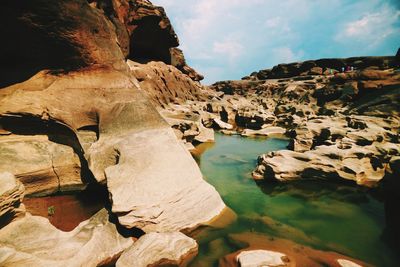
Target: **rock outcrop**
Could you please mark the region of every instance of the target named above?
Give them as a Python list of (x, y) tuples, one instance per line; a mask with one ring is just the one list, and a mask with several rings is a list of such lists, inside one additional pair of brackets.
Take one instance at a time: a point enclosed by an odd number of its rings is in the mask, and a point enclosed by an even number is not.
[[(399, 130), (400, 122), (399, 118), (400, 102), (400, 75), (393, 67), (394, 57), (367, 57), (332, 60), (322, 60), (286, 65), (287, 69), (296, 68), (286, 73), (282, 79), (264, 79), (270, 76), (238, 81), (224, 81), (215, 84), (210, 88), (223, 95), (202, 106), (186, 107), (199, 112), (209, 112), (201, 117), (205, 125), (218, 129), (233, 129), (244, 136), (255, 135), (273, 136), (284, 134), (291, 139), (288, 151), (272, 152), (259, 158), (258, 166), (253, 175), (256, 179), (273, 178), (282, 181), (301, 179), (340, 179), (352, 180), (360, 185), (375, 187), (387, 175), (390, 159), (400, 154)], [(354, 64), (359, 69), (336, 74), (316, 72), (316, 65), (321, 68), (332, 68), (337, 65)], [(304, 74), (297, 72), (300, 67), (314, 71), (303, 76), (292, 76)]]
[(315, 60), (311, 60), (286, 64), (280, 64), (270, 69), (261, 70), (257, 72), (254, 72), (248, 76), (247, 76), (242, 79), (254, 79), (258, 80), (275, 79), (288, 78), (298, 76), (318, 75), (327, 74), (334, 74), (343, 70), (350, 69), (365, 69), (369, 67), (373, 67), (383, 69), (392, 68), (396, 66), (397, 62), (395, 57), (391, 56), (385, 57), (362, 57), (340, 58), (330, 58)]
[(195, 82), (186, 75), (173, 66), (160, 62), (150, 62), (146, 64), (142, 64), (128, 60), (128, 64), (132, 73), (138, 80), (141, 88), (145, 91), (156, 106), (165, 107), (169, 104), (183, 104), (189, 100), (206, 100), (205, 89), (200, 84)]
[(122, 253), (116, 264), (116, 267), (129, 267), (133, 266), (137, 267), (158, 266), (185, 266), (197, 252), (198, 247), (196, 241), (178, 232), (173, 232), (169, 233), (150, 233), (143, 236), (130, 247)]
[(20, 182), (10, 173), (4, 172), (0, 174), (0, 228), (17, 218), (24, 215), (25, 211), (24, 205), (22, 203), (24, 196), (24, 187), (21, 182)]
[(0, 265), (3, 266), (92, 266), (99, 266), (114, 262), (126, 248), (132, 245), (133, 239), (124, 237), (119, 234), (115, 225), (110, 223), (108, 212), (103, 209), (90, 219), (81, 223), (77, 228), (70, 232), (64, 232), (57, 229), (45, 218), (28, 214), (24, 218), (14, 221), (0, 230)]
[[(178, 39), (163, 9), (153, 5), (148, 1), (103, 1), (65, 0), (51, 3), (37, 0), (28, 3), (7, 1), (0, 3), (0, 16), (9, 27), (3, 27), (0, 32), (9, 38), (2, 43), (1, 66), (5, 78), (0, 85), (0, 171), (11, 172), (25, 187), (29, 196), (40, 196), (79, 190), (95, 185), (106, 186), (110, 197), (110, 212), (117, 216), (121, 228), (138, 228), (146, 232), (189, 231), (216, 218), (224, 210), (225, 205), (215, 189), (204, 180), (194, 160), (152, 103), (164, 105), (202, 98), (202, 88), (197, 81), (201, 78), (187, 67), (182, 53), (174, 54), (175, 65), (187, 73), (192, 73), (190, 77), (171, 65), (171, 48), (178, 46)], [(58, 232), (45, 218), (29, 215), (6, 226), (0, 232), (3, 251), (1, 259), (5, 265), (19, 264), (41, 266), (95, 266), (119, 256), (127, 243), (116, 232), (116, 226), (108, 221), (103, 211), (69, 233)], [(144, 64), (126, 62), (127, 58), (137, 60)], [(103, 246), (104, 251), (94, 251), (95, 246)], [(55, 242), (44, 242), (45, 235)], [(67, 255), (60, 252), (71, 246)], [(47, 244), (38, 246), (37, 239)], [(27, 234), (28, 228), (37, 229)], [(19, 238), (13, 239), (12, 231)], [(24, 37), (30, 42), (21, 42)], [(13, 192), (11, 198), (18, 198)], [(29, 252), (23, 244), (28, 244)]]
[(0, 8), (0, 16), (5, 26), (0, 31), (1, 36), (7, 36), (1, 44), (0, 70), (0, 88), (18, 82), (24, 81), (43, 69), (63, 70), (67, 71), (96, 65), (109, 66), (117, 68), (124, 68), (124, 57), (116, 41), (117, 37), (111, 23), (102, 12), (89, 6), (86, 0), (66, 0), (51, 2), (40, 0), (27, 1), (1, 1)]
[(187, 64), (182, 50), (178, 48), (175, 47), (170, 49), (171, 57), (171, 64), (180, 70), (194, 81), (200, 81), (204, 79), (204, 76), (200, 74), (195, 70), (189, 66)]

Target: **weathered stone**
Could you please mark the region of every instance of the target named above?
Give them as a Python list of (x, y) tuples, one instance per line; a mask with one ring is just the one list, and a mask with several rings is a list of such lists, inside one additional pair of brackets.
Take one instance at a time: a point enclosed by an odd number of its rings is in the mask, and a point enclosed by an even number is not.
[[(89, 6), (88, 1), (82, 0), (66, 0), (51, 2), (40, 0), (35, 0), (28, 2), (18, 2), (10, 0), (0, 2), (0, 16), (4, 24), (10, 26), (0, 29), (1, 36), (7, 36), (1, 43), (0, 88), (19, 82), (24, 81), (43, 69), (51, 69), (65, 71), (74, 70), (86, 67), (98, 66), (121, 69), (125, 67), (123, 54), (117, 43), (117, 38), (112, 24), (101, 11)], [(24, 43), (21, 38), (30, 41)]]
[[(158, 113), (150, 104), (146, 96), (138, 90), (136, 80), (126, 73), (97, 70), (57, 76), (41, 73), (29, 81), (2, 90), (6, 95), (0, 99), (0, 114), (10, 116), (25, 116), (36, 117), (43, 121), (52, 121), (60, 123), (75, 134), (79, 150), (87, 158), (89, 168), (98, 182), (105, 183), (106, 179), (113, 205), (112, 210), (118, 215), (121, 223), (128, 227), (142, 227), (146, 231), (154, 230), (161, 231), (180, 230), (197, 226), (210, 220), (221, 212), (225, 206), (215, 189), (204, 181), (196, 163), (188, 152), (177, 141), (172, 131)], [(89, 126), (95, 126), (98, 130), (99, 139), (85, 151), (79, 144), (79, 130)], [(174, 157), (181, 159), (178, 162)], [(81, 96), (78, 100), (76, 94)]]
[(189, 76), (192, 80), (196, 81), (200, 81), (204, 79), (204, 78), (205, 77), (198, 73), (192, 68), (186, 64), (186, 61), (182, 50), (178, 48), (172, 48), (170, 49), (171, 57), (171, 65), (175, 66), (177, 68), (185, 74)]
[(198, 247), (196, 241), (178, 232), (172, 232), (170, 233), (150, 233), (143, 236), (129, 248), (123, 252), (123, 253), (116, 263), (116, 267), (136, 267), (159, 266), (169, 265), (178, 266), (185, 266), (197, 253)]
[(23, 218), (13, 222), (1, 229), (0, 234), (0, 266), (44, 266), (97, 266), (106, 264), (115, 260), (126, 249), (133, 243), (132, 238), (124, 238), (118, 232), (115, 225), (109, 222), (108, 212), (103, 209), (90, 219), (83, 222), (71, 232), (64, 232), (57, 229), (53, 226), (45, 218), (28, 214)]
[(246, 129), (240, 134), (243, 136), (259, 136), (257, 135), (269, 137), (273, 136), (282, 137), (285, 133), (286, 131), (287, 130), (281, 127), (267, 127), (259, 130), (257, 130)]
[(221, 129), (232, 130), (233, 128), (234, 127), (230, 124), (225, 122), (218, 118), (214, 118), (213, 120), (215, 124), (215, 126), (217, 129)]
[(174, 67), (161, 62), (150, 62), (146, 64), (141, 64), (128, 60), (128, 64), (133, 74), (140, 82), (140, 86), (150, 97), (156, 105), (165, 106), (170, 103), (181, 104), (188, 100), (200, 100), (205, 99), (203, 92), (204, 90), (200, 84), (192, 80), (186, 75)]
[(47, 136), (42, 135), (26, 136), (21, 136), (9, 135), (0, 137), (0, 150), (2, 151), (0, 165), (0, 172), (9, 170), (25, 185), (26, 195), (31, 196), (33, 195), (40, 196), (52, 194), (58, 192), (78, 191), (85, 189), (85, 183), (81, 178), (81, 171), (80, 160), (71, 147), (59, 144), (49, 141)]
[[(219, 264), (220, 267), (229, 267), (244, 266), (238, 264), (238, 259), (243, 258), (244, 263), (250, 263), (246, 266), (288, 266), (292, 267), (297, 266), (340, 266), (338, 260), (349, 262), (363, 266), (370, 266), (370, 265), (360, 261), (340, 254), (335, 252), (318, 250), (303, 245), (297, 244), (290, 240), (274, 238), (259, 233), (249, 232), (242, 233), (229, 235), (229, 240), (231, 244), (234, 244), (245, 248), (227, 255), (220, 259)], [(265, 262), (265, 260), (269, 263), (259, 264), (256, 263)], [(246, 258), (242, 257), (239, 258), (239, 255), (246, 256)]]
[(285, 259), (287, 262), (287, 255), (277, 252), (265, 250), (251, 250), (249, 251), (243, 251), (238, 254), (236, 258), (238, 263), (240, 267), (255, 267), (264, 266), (268, 267), (287, 266), (291, 266), (284, 261)]
[(18, 217), (22, 216), (25, 212), (25, 207), (21, 204), (24, 197), (24, 187), (21, 182), (18, 181), (11, 173), (7, 172), (2, 172), (0, 175), (0, 229), (6, 224)]
[(104, 166), (108, 189), (111, 195), (112, 203), (112, 211), (119, 216), (120, 223), (127, 227), (138, 227), (146, 232), (153, 231), (172, 231), (193, 228), (212, 219), (223, 210), (224, 205), (215, 189), (204, 181), (196, 164), (184, 147), (179, 144), (171, 129), (164, 128), (133, 132), (119, 137), (112, 137), (101, 139), (91, 147), (89, 160), (91, 169), (95, 172), (95, 177), (104, 167), (96, 165), (104, 159), (109, 158), (104, 152), (112, 151), (117, 159), (114, 165)]

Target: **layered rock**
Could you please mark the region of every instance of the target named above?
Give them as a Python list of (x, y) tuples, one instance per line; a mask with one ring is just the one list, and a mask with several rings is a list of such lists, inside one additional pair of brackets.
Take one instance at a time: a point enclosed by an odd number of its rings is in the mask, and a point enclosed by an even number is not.
[[(217, 216), (224, 208), (223, 202), (213, 187), (205, 183), (196, 164), (189, 154), (177, 141), (172, 131), (142, 93), (136, 88), (137, 81), (125, 73), (98, 70), (58, 76), (42, 73), (28, 81), (2, 90), (10, 94), (0, 100), (0, 114), (10, 116), (27, 116), (39, 118), (45, 122), (55, 122), (63, 125), (75, 135), (79, 151), (87, 157), (89, 168), (98, 182), (107, 182), (113, 205), (112, 211), (119, 215), (121, 224), (130, 227), (139, 227), (148, 230), (166, 231), (192, 228)], [(88, 127), (98, 128), (99, 138), (86, 150), (80, 145), (81, 135), (79, 131)], [(46, 82), (51, 82), (49, 87), (41, 87)], [(81, 95), (79, 103), (75, 95)], [(107, 89), (101, 90), (104, 85), (107, 85)]]
[(64, 232), (57, 229), (53, 226), (45, 218), (28, 214), (23, 218), (13, 222), (1, 229), (0, 234), (0, 266), (100, 266), (115, 261), (124, 250), (131, 246), (133, 242), (132, 238), (125, 238), (118, 233), (116, 226), (109, 221), (109, 216), (107, 211), (103, 209), (90, 219), (81, 223), (77, 228), (70, 232)]
[[(279, 80), (273, 79), (232, 81), (218, 82), (210, 88), (221, 93), (221, 97), (201, 106), (191, 105), (191, 109), (208, 113), (202, 116), (206, 126), (218, 129), (231, 129), (245, 136), (255, 135), (274, 136), (285, 134), (291, 139), (288, 151), (273, 152), (259, 157), (259, 165), (253, 175), (256, 179), (273, 178), (283, 181), (299, 179), (335, 179), (342, 178), (355, 181), (360, 185), (372, 187), (377, 185), (388, 172), (388, 165), (392, 157), (399, 156), (399, 124), (400, 96), (399, 91), (400, 77), (397, 71), (389, 67), (394, 65), (392, 57), (361, 58), (360, 68), (367, 67), (356, 71), (350, 71), (333, 75), (329, 73), (322, 75), (316, 71), (300, 78), (291, 76), (300, 74), (288, 71), (288, 78)], [(335, 61), (314, 61), (329, 63), (336, 62), (354, 63), (355, 58)], [(306, 66), (316, 68), (313, 64)], [(228, 124), (233, 126), (225, 128)]]
[(170, 49), (171, 57), (171, 64), (180, 70), (194, 81), (200, 81), (204, 79), (204, 76), (200, 74), (195, 70), (191, 67), (187, 65), (183, 52), (181, 49), (175, 47)]
[(199, 83), (195, 82), (186, 75), (173, 66), (160, 62), (150, 62), (146, 64), (141, 64), (128, 60), (128, 64), (133, 75), (138, 79), (140, 86), (149, 96), (157, 106), (166, 107), (169, 103), (182, 104), (189, 100), (205, 100), (207, 95), (203, 94), (205, 90)]
[[(171, 231), (188, 230), (213, 219), (226, 207), (215, 189), (205, 182), (193, 158), (177, 140), (173, 132), (154, 107), (145, 92), (169, 99), (164, 103), (177, 102), (200, 97), (202, 87), (170, 64), (171, 60), (170, 48), (178, 46), (178, 40), (163, 9), (153, 5), (148, 1), (97, 1), (67, 0), (51, 4), (38, 0), (31, 3), (12, 3), (8, 1), (1, 4), (1, 12), (8, 25), (15, 25), (7, 29), (3, 28), (4, 36), (10, 36), (6, 43), (9, 47), (1, 66), (8, 68), (11, 63), (11, 55), (18, 54), (18, 68), (21, 64), (21, 76), (0, 85), (0, 145), (7, 157), (0, 165), (2, 170), (11, 171), (26, 186), (28, 195), (45, 195), (67, 191), (81, 190), (88, 184), (106, 184), (110, 194), (111, 208), (123, 226), (130, 228), (139, 227), (146, 231)], [(126, 57), (143, 61), (157, 60), (166, 62), (151, 62), (146, 65), (137, 64), (132, 71), (125, 61)], [(20, 37), (25, 30), (34, 46), (22, 52)], [(151, 73), (159, 79), (155, 83), (146, 77)], [(176, 66), (184, 68), (184, 60)], [(3, 87), (16, 81), (23, 82)], [(64, 60), (59, 59), (58, 55), (63, 55)], [(140, 85), (135, 75), (142, 81)], [(165, 87), (157, 87), (162, 82)], [(169, 96), (164, 90), (170, 90)], [(181, 87), (173, 89), (177, 84)]]
[(22, 203), (24, 196), (24, 187), (21, 182), (18, 181), (12, 174), (7, 172), (2, 172), (4, 173), (0, 173), (0, 229), (6, 224), (18, 217), (24, 215), (25, 209)]
[(87, 181), (82, 181), (81, 176), (81, 166), (79, 158), (70, 146), (60, 144), (50, 141), (48, 136), (44, 135), (25, 136), (13, 135), (10, 135), (0, 138), (0, 150), (2, 150), (0, 166), (0, 171), (5, 171), (10, 170), (25, 186), (27, 196), (36, 196), (53, 194), (59, 192), (78, 191), (84, 189)]
[(324, 74), (333, 74), (352, 67), (355, 69), (365, 69), (369, 67), (375, 67), (385, 69), (395, 67), (398, 63), (394, 56), (389, 56), (385, 57), (362, 57), (340, 58), (330, 58), (315, 60), (310, 60), (302, 62), (297, 62), (286, 64), (280, 64), (270, 69), (261, 70), (243, 78), (244, 79), (256, 79), (260, 80), (288, 78), (296, 76), (319, 75)]
[(116, 264), (117, 267), (124, 267), (133, 266), (137, 267), (158, 266), (162, 266), (166, 265), (171, 266), (185, 266), (197, 252), (198, 247), (196, 241), (178, 232), (172, 232), (170, 233), (150, 233), (143, 236), (129, 248), (122, 253)]
[(18, 1), (2, 1), (0, 5), (0, 16), (4, 24), (10, 26), (1, 28), (0, 35), (7, 36), (1, 44), (0, 88), (18, 82), (24, 81), (43, 69), (69, 70), (98, 65), (105, 65), (117, 68), (124, 68), (123, 61), (124, 57), (116, 41), (117, 37), (111, 23), (102, 12), (89, 6), (88, 2), (84, 0), (67, 0), (52, 2), (38, 0), (28, 2)]
[(194, 69), (187, 65), (185, 58), (181, 49), (177, 48), (179, 45), (179, 40), (170, 21), (162, 7), (153, 5), (150, 1), (144, 0), (125, 1), (117, 0), (90, 0), (90, 5), (95, 8), (100, 9), (110, 20), (114, 24), (119, 46), (126, 57), (134, 61), (145, 63), (152, 61), (160, 61), (173, 66), (181, 71), (194, 81), (201, 81), (204, 77), (196, 72)]

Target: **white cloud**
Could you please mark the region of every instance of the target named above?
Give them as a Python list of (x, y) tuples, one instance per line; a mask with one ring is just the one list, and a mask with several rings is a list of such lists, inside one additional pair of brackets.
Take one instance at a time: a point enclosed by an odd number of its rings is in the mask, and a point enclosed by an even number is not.
[(290, 48), (288, 47), (279, 47), (273, 49), (273, 57), (274, 61), (282, 63), (288, 63), (292, 62), (299, 61), (302, 59), (304, 53), (302, 52), (304, 51), (300, 51), (296, 53)]
[(400, 33), (400, 11), (389, 4), (389, 0), (369, 0), (357, 1), (339, 0), (321, 1), (299, 0), (287, 0), (283, 1), (267, 0), (151, 0), (154, 4), (163, 6), (171, 20), (180, 40), (181, 45), (188, 63), (198, 68), (201, 73), (205, 75), (206, 83), (224, 79), (237, 79), (257, 69), (268, 68), (280, 63), (325, 57), (333, 57), (354, 56), (359, 54), (372, 55), (379, 55), (397, 48), (396, 34)]
[(357, 20), (347, 23), (343, 29), (336, 35), (335, 40), (342, 43), (351, 42), (361, 42), (367, 45), (371, 46), (375, 46), (379, 44), (383, 41), (389, 36), (395, 34), (400, 34), (400, 28), (394, 24), (399, 21), (400, 17), (400, 11), (391, 8), (385, 5), (380, 11), (374, 13), (370, 13), (366, 14), (361, 18)]

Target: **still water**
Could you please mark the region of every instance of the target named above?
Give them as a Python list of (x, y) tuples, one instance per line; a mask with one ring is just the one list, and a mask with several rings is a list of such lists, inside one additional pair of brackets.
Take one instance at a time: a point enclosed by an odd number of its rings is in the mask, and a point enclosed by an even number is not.
[(198, 255), (190, 266), (218, 266), (218, 259), (241, 248), (229, 241), (228, 235), (247, 232), (259, 232), (271, 237), (288, 239), (300, 244), (306, 245), (316, 249), (337, 252), (366, 262), (378, 266), (397, 266), (395, 252), (381, 239), (385, 223), (384, 204), (368, 193), (365, 188), (348, 185), (330, 183), (325, 181), (297, 182), (286, 184), (281, 184), (269, 182), (255, 182), (251, 177), (251, 171), (255, 168), (258, 155), (271, 151), (285, 149), (289, 141), (280, 139), (246, 138), (216, 134), (216, 142), (212, 146), (203, 144), (197, 148), (203, 152), (195, 157), (206, 180), (214, 186), (220, 194), (225, 202), (238, 216), (237, 221), (222, 229), (204, 229), (195, 236), (200, 246)]

